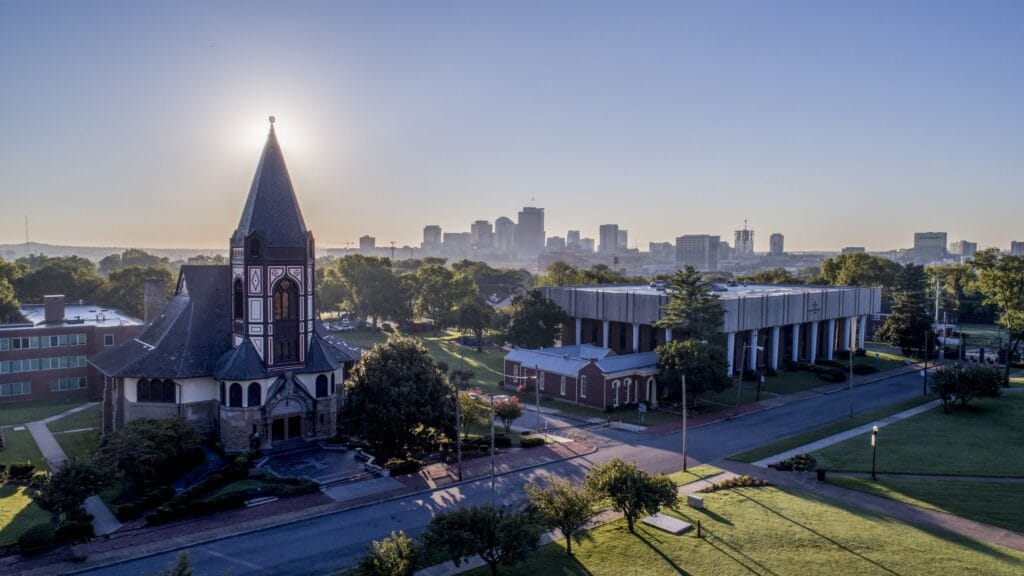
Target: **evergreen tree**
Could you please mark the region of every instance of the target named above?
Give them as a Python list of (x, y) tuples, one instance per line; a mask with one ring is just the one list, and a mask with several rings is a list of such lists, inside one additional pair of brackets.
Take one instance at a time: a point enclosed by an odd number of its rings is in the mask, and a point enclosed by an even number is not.
[(711, 284), (702, 280), (701, 276), (693, 266), (687, 266), (674, 274), (669, 285), (670, 301), (663, 309), (664, 316), (655, 323), (655, 327), (677, 330), (685, 337), (707, 342), (714, 342), (720, 333), (722, 325), (724, 312), (718, 300), (718, 295), (713, 293)]
[(926, 294), (926, 275), (922, 266), (911, 264), (902, 268), (893, 287), (893, 305), (889, 316), (879, 331), (877, 337), (898, 347), (907, 355), (915, 351), (925, 351), (929, 343), (934, 344), (935, 340), (931, 316), (928, 312)]

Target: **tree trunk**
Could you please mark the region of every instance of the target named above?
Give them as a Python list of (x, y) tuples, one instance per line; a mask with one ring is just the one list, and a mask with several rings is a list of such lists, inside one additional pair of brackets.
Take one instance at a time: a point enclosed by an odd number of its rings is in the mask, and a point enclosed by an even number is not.
[(627, 514), (626, 513), (625, 517), (627, 521), (628, 530), (630, 534), (635, 534), (634, 525), (634, 520), (632, 516)]
[(571, 535), (566, 535), (566, 540), (567, 546), (566, 550), (568, 555), (571, 556), (573, 555), (572, 550), (572, 540)]
[(498, 571), (497, 562), (491, 562), (489, 563), (490, 571), (492, 576), (496, 576), (498, 575)]

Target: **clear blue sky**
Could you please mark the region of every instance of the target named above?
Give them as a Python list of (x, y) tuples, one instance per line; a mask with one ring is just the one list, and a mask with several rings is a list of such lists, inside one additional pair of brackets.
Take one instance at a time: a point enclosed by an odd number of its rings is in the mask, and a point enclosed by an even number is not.
[(641, 247), (685, 233), (729, 234), (749, 218), (762, 251), (771, 232), (784, 232), (788, 250), (836, 249), (849, 244), (881, 249), (910, 245), (913, 231), (935, 230), (1006, 249), (1011, 239), (1024, 240), (1024, 2), (651, 2), (543, 1), (501, 2), (0, 2), (0, 242), (22, 242), (24, 214), (31, 217), (33, 242), (224, 248), (241, 210), (266, 129), (266, 115), (273, 114), (305, 216), (321, 246), (341, 246), (368, 233), (379, 242), (418, 243), (425, 224), (467, 231), (472, 220), (511, 216), (528, 203), (546, 208), (548, 236), (576, 228), (595, 238), (599, 223), (619, 223)]

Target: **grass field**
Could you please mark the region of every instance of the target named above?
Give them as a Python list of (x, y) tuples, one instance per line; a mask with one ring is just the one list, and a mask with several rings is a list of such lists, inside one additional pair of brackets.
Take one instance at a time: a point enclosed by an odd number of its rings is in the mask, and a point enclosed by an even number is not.
[(723, 471), (713, 466), (703, 464), (688, 468), (687, 472), (680, 471), (670, 474), (669, 477), (677, 486), (681, 486), (693, 482), (700, 480), (722, 473)]
[(828, 480), (832, 484), (881, 496), (920, 507), (941, 511), (989, 524), (1024, 533), (1024, 484), (961, 481), (882, 479), (877, 481), (861, 478), (839, 477), (834, 476)]
[[(511, 569), (502, 567), (501, 573), (509, 576), (558, 575), (630, 576), (694, 574), (735, 575), (895, 575), (968, 574), (1019, 575), (1024, 553), (981, 544), (947, 533), (933, 533), (880, 516), (857, 512), (799, 493), (790, 493), (774, 488), (726, 490), (704, 495), (705, 512), (682, 507), (668, 513), (695, 524), (700, 519), (704, 538), (697, 539), (693, 531), (676, 537), (639, 524), (635, 535), (629, 534), (622, 519), (592, 530), (574, 550), (576, 558), (567, 557), (561, 541), (543, 547), (529, 562)], [(469, 572), (472, 576), (487, 576), (486, 567)]]
[(101, 420), (101, 406), (97, 404), (86, 409), (62, 418), (48, 424), (47, 428), (53, 433), (56, 440), (69, 458), (87, 459), (92, 457), (99, 448)]
[(749, 463), (780, 453), (882, 418), (913, 407), (934, 399), (933, 395), (908, 400), (886, 407), (856, 415), (853, 419), (844, 419), (809, 431), (785, 438), (755, 449), (730, 456), (729, 459)]
[(86, 403), (85, 398), (50, 400), (0, 404), (0, 426), (6, 426), (30, 422), (42, 419), (58, 414), (76, 406)]
[[(945, 414), (940, 407), (884, 427), (878, 434), (877, 467), (878, 472), (926, 474), (1024, 477), (1024, 433), (1024, 395), (1007, 394), (1000, 398), (979, 400)], [(870, 433), (865, 433), (813, 453), (820, 468), (837, 471), (871, 471)]]
[(25, 492), (26, 486), (4, 485), (0, 487), (0, 547), (7, 546), (15, 543), (22, 532), (35, 524), (49, 521), (50, 514), (41, 509)]
[(7, 428), (4, 432), (7, 442), (7, 446), (4, 450), (0, 450), (0, 464), (5, 464), (9, 465), (13, 463), (27, 462), (31, 462), (36, 465), (38, 469), (45, 469), (46, 465), (36, 444), (29, 431), (25, 430), (15, 431)]
[(101, 404), (96, 404), (81, 411), (64, 417), (47, 424), (47, 428), (53, 433), (89, 428), (99, 428), (101, 425)]

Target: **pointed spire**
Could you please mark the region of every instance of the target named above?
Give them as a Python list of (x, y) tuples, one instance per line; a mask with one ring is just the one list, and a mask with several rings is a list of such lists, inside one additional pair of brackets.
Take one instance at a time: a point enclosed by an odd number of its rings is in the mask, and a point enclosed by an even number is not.
[(270, 130), (237, 228), (232, 238), (232, 246), (241, 245), (247, 236), (255, 233), (260, 236), (262, 245), (266, 247), (306, 247), (308, 235), (274, 128), (275, 116), (269, 116)]

